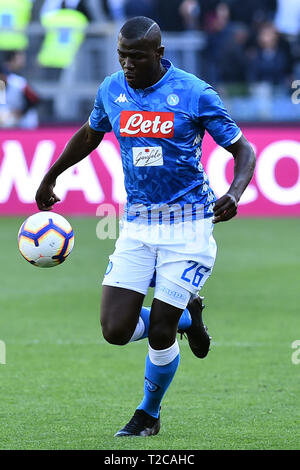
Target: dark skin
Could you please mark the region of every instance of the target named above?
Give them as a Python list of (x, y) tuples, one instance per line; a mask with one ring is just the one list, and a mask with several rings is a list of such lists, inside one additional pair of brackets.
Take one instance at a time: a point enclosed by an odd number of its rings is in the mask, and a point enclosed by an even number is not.
[(237, 214), (238, 203), (243, 193), (251, 180), (255, 166), (255, 155), (253, 150), (246, 138), (242, 135), (238, 141), (225, 149), (232, 154), (235, 160), (234, 169), (234, 177), (228, 192), (217, 200), (214, 207), (214, 216), (213, 221), (215, 224), (229, 220)]
[[(118, 51), (120, 64), (130, 87), (144, 89), (159, 81), (166, 71), (160, 62), (164, 52), (164, 47), (160, 45), (160, 35), (155, 29), (149, 37), (134, 39), (125, 39), (120, 33), (118, 43)], [(112, 344), (124, 345), (129, 341), (135, 329), (144, 298), (143, 294), (127, 289), (103, 285), (101, 305), (101, 325), (104, 338)], [(53, 206), (59, 199), (54, 192), (55, 183), (58, 176), (68, 168), (79, 162), (97, 148), (105, 134), (91, 129), (87, 121), (72, 137), (61, 155), (45, 176), (36, 192), (36, 202), (40, 210), (52, 210)], [(237, 212), (238, 201), (249, 183), (254, 171), (255, 161), (254, 152), (246, 139), (242, 136), (237, 142), (226, 149), (233, 155), (235, 161), (234, 176), (232, 183), (227, 193), (215, 202), (213, 223), (217, 223), (229, 220), (235, 216)], [(151, 347), (158, 350), (170, 347), (176, 339), (177, 327), (182, 310), (154, 298), (151, 308), (149, 335), (149, 342)]]

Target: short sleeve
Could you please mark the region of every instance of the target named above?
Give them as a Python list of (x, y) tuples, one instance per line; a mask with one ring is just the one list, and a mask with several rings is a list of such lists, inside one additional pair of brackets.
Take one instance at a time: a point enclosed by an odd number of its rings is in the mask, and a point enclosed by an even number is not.
[(241, 130), (229, 115), (221, 99), (216, 91), (209, 85), (200, 93), (198, 103), (198, 118), (203, 126), (213, 138), (217, 144), (223, 147), (227, 147), (239, 140), (242, 134)]
[(89, 124), (92, 129), (96, 131), (103, 132), (109, 132), (113, 129), (110, 123), (109, 118), (105, 110), (103, 101), (102, 96), (104, 86), (104, 82), (98, 89), (94, 104), (94, 107), (89, 117)]

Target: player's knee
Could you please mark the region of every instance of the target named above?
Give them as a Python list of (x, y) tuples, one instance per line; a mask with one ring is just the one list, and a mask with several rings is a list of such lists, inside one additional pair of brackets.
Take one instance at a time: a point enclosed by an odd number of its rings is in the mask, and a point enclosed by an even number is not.
[(160, 325), (152, 325), (149, 329), (149, 340), (150, 346), (154, 348), (155, 349), (163, 349), (169, 346), (172, 341), (174, 340), (174, 335), (176, 338), (176, 330), (175, 332), (173, 328), (171, 328), (167, 325), (163, 328), (162, 329)]
[(124, 345), (128, 343), (131, 337), (129, 333), (123, 328), (118, 325), (117, 325), (106, 323), (101, 322), (102, 331), (104, 339), (109, 343), (111, 344), (118, 345)]

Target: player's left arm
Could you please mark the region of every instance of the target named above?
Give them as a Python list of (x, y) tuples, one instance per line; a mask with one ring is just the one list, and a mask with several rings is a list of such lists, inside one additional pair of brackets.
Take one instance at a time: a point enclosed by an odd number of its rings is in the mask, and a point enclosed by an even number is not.
[(226, 194), (219, 198), (216, 202), (214, 208), (214, 215), (213, 222), (216, 223), (229, 220), (237, 214), (238, 203), (242, 195), (249, 183), (252, 177), (254, 172), (256, 159), (254, 151), (252, 147), (244, 136), (242, 135), (238, 141), (225, 148), (233, 155), (234, 161), (234, 177), (229, 189)]

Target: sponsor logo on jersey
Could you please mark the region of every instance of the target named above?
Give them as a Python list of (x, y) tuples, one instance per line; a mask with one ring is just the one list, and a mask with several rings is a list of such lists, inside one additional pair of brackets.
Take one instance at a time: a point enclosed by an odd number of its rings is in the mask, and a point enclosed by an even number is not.
[(163, 138), (171, 138), (174, 134), (174, 113), (170, 112), (160, 112), (138, 111), (122, 111), (120, 119), (120, 135), (123, 137), (140, 137)]
[(138, 167), (153, 166), (160, 166), (164, 164), (163, 159), (162, 147), (158, 146), (158, 147), (132, 147), (133, 157), (133, 164)]
[(121, 93), (118, 98), (115, 98), (117, 99), (113, 102), (117, 103), (115, 102), (123, 103), (128, 102), (128, 100), (125, 94), (123, 93)]

